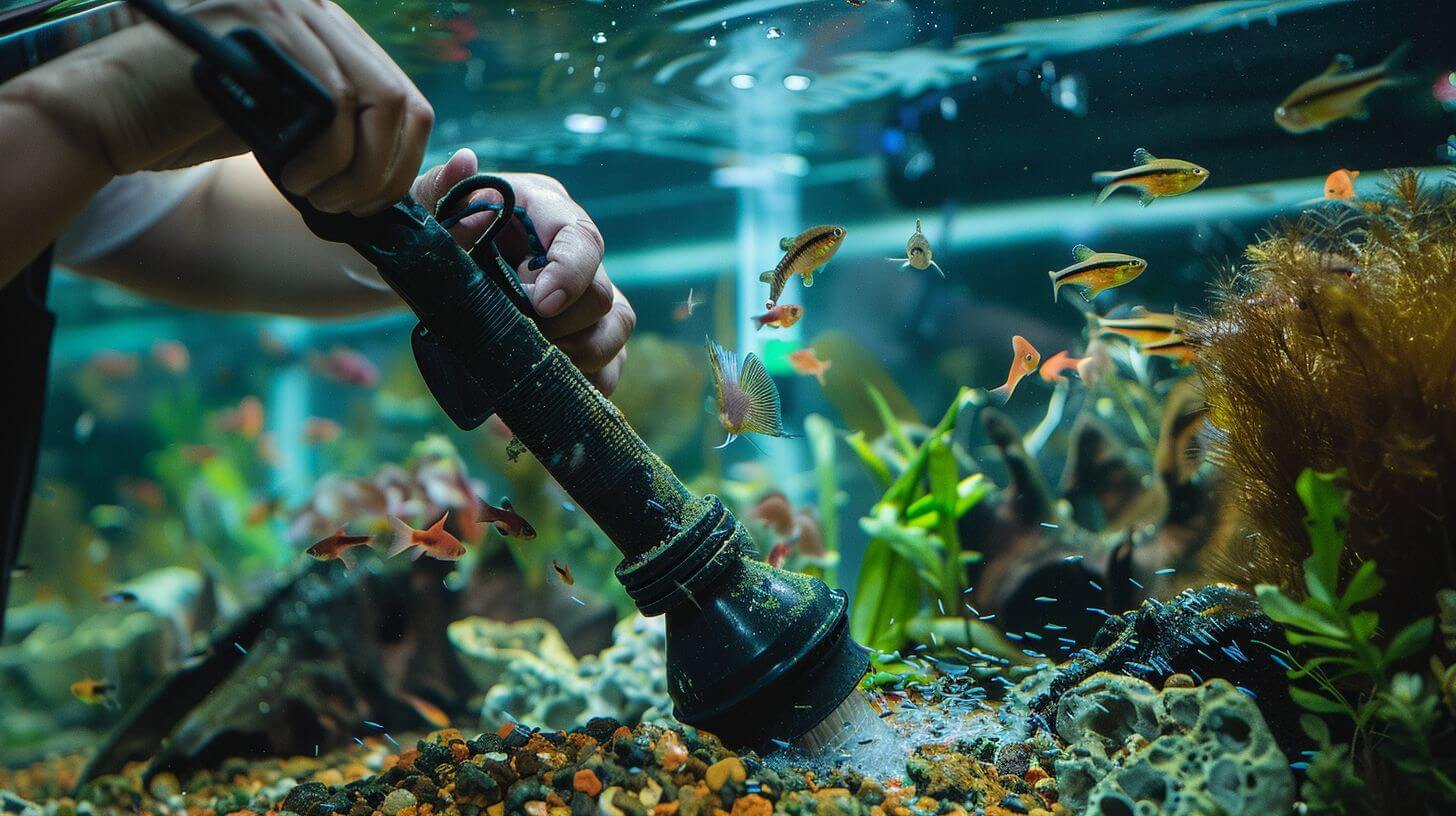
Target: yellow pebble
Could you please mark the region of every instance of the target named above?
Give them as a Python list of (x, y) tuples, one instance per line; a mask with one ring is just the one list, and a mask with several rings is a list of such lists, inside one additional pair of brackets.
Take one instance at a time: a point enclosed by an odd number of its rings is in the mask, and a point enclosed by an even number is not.
[(728, 757), (708, 767), (705, 774), (705, 781), (711, 791), (719, 791), (728, 781), (741, 782), (746, 781), (746, 770), (741, 760), (736, 757)]

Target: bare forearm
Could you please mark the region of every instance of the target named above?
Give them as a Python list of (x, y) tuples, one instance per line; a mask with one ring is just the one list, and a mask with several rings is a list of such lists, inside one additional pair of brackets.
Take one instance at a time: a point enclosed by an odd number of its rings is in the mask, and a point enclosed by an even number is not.
[(72, 129), (64, 125), (48, 109), (43, 100), (55, 82), (38, 68), (35, 76), (25, 75), (0, 86), (0, 285), (7, 283), (51, 243), (97, 191), (111, 178), (104, 163), (97, 160), (93, 148), (80, 142)]
[(369, 265), (348, 247), (323, 241), (310, 233), (297, 213), (274, 188), (250, 155), (221, 160), (211, 177), (192, 192), (172, 212), (136, 240), (80, 270), (115, 282), (151, 296), (189, 307), (228, 311), (249, 311), (316, 316), (352, 315), (400, 305), (392, 293), (373, 290), (350, 278), (345, 269), (372, 276)]

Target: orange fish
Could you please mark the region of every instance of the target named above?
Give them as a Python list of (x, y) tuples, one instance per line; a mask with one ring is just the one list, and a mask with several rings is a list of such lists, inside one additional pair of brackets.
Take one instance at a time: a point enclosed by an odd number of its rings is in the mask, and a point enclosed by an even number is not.
[(138, 360), (135, 354), (106, 350), (95, 353), (86, 364), (89, 370), (106, 379), (126, 379), (136, 375), (138, 368)]
[(707, 349), (715, 392), (718, 417), (727, 437), (718, 448), (725, 447), (744, 433), (750, 432), (772, 437), (789, 436), (782, 429), (781, 406), (777, 388), (760, 359), (754, 354), (747, 354), (740, 366), (739, 356), (708, 339)]
[(570, 569), (569, 565), (565, 565), (559, 564), (554, 558), (552, 561), (552, 567), (558, 574), (565, 585), (570, 586), (574, 585), (575, 581)]
[(178, 375), (186, 373), (190, 365), (190, 354), (187, 347), (180, 342), (175, 341), (155, 341), (152, 347), (152, 358), (155, 363), (171, 374)]
[(503, 496), (500, 507), (493, 506), (486, 502), (482, 502), (483, 506), (482, 514), (478, 518), (479, 523), (491, 523), (502, 536), (517, 537), (528, 540), (535, 538), (537, 533), (530, 523), (523, 517), (514, 511), (511, 501)]
[(757, 323), (758, 331), (767, 326), (781, 328), (788, 328), (796, 324), (804, 314), (804, 310), (802, 306), (790, 304), (775, 305), (764, 313), (751, 318)]
[(788, 541), (778, 541), (771, 549), (766, 558), (766, 562), (773, 567), (781, 567), (786, 560), (790, 552), (790, 546)]
[(794, 529), (794, 519), (791, 505), (782, 493), (774, 492), (763, 497), (750, 511), (751, 517), (762, 522), (778, 535), (788, 535)]
[(440, 708), (434, 704), (416, 696), (400, 692), (399, 697), (411, 706), (414, 710), (426, 722), (439, 730), (450, 726), (450, 717)]
[(1139, 276), (1146, 267), (1146, 260), (1122, 253), (1098, 252), (1080, 243), (1072, 249), (1075, 263), (1060, 270), (1053, 270), (1048, 273), (1054, 288), (1054, 301), (1058, 300), (1060, 288), (1065, 285), (1071, 285), (1080, 289), (1087, 300), (1093, 299), (1101, 292), (1127, 283)]
[(281, 503), (281, 497), (262, 498), (251, 505), (245, 516), (246, 523), (250, 526), (259, 525), (277, 513)]
[(311, 365), (315, 371), (335, 381), (343, 384), (364, 387), (371, 387), (377, 384), (379, 377), (378, 369), (372, 361), (356, 350), (337, 344), (325, 355), (311, 354)]
[(832, 361), (819, 359), (813, 348), (802, 348), (791, 353), (786, 357), (796, 372), (802, 375), (814, 375), (822, 386), (825, 382), (825, 374), (831, 367)]
[(386, 555), (391, 558), (405, 552), (409, 552), (412, 559), (417, 559), (424, 554), (441, 561), (457, 561), (464, 555), (465, 549), (462, 543), (443, 527), (450, 513), (446, 512), (439, 520), (425, 530), (416, 530), (398, 517), (390, 517), (395, 533)]
[(1331, 200), (1349, 200), (1355, 196), (1354, 181), (1359, 176), (1359, 172), (1341, 168), (1329, 174), (1325, 180), (1324, 189), (1325, 198)]
[(1096, 317), (1097, 335), (1112, 334), (1119, 335), (1142, 345), (1165, 342), (1170, 339), (1181, 335), (1185, 326), (1184, 321), (1176, 314), (1151, 312), (1139, 305), (1132, 309), (1132, 317), (1114, 318)]
[(673, 312), (673, 319), (680, 322), (692, 317), (697, 306), (703, 305), (704, 301), (694, 299), (694, 290), (690, 288), (687, 299), (675, 304)]
[(207, 445), (182, 445), (180, 449), (184, 459), (191, 464), (201, 464), (214, 459), (220, 455), (220, 451), (215, 446)]
[(70, 685), (71, 694), (86, 705), (111, 705), (114, 701), (115, 688), (112, 684), (87, 677)]
[(242, 399), (236, 407), (220, 414), (215, 418), (214, 423), (221, 430), (237, 433), (247, 439), (255, 439), (262, 432), (264, 424), (264, 410), (262, 402), (255, 396), (249, 396)]
[(341, 561), (346, 569), (353, 569), (357, 564), (357, 555), (353, 552), (354, 548), (367, 545), (373, 540), (373, 536), (347, 535), (341, 526), (336, 532), (314, 544), (305, 552), (316, 560), (328, 560), (337, 559)]
[(303, 435), (305, 441), (310, 444), (326, 444), (339, 440), (343, 429), (338, 422), (328, 418), (310, 417), (304, 422)]
[(150, 510), (157, 510), (165, 506), (166, 500), (164, 491), (158, 483), (147, 478), (133, 478), (123, 477), (118, 484), (118, 492), (126, 498)]
[(1047, 382), (1055, 382), (1065, 380), (1064, 373), (1069, 370), (1077, 370), (1083, 359), (1073, 358), (1065, 349), (1054, 354), (1043, 363), (1039, 370), (1040, 377)]
[(1037, 370), (1041, 358), (1039, 353), (1024, 337), (1017, 335), (1012, 338), (1014, 356), (1006, 382), (1001, 386), (993, 389), (989, 392), (996, 396), (1003, 405), (1008, 402), (1020, 380), (1026, 376)]

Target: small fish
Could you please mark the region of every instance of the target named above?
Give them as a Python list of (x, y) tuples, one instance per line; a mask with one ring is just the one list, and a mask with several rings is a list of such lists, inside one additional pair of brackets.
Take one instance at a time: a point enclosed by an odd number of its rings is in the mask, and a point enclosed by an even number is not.
[(274, 496), (257, 500), (249, 508), (245, 516), (245, 521), (248, 526), (257, 526), (277, 514), (282, 502), (281, 497)]
[(110, 350), (103, 350), (95, 353), (86, 363), (86, 368), (91, 372), (101, 378), (115, 380), (128, 379), (134, 376), (138, 370), (138, 359), (136, 354), (126, 353)]
[(1065, 285), (1071, 285), (1080, 289), (1085, 299), (1091, 300), (1103, 291), (1128, 283), (1139, 276), (1146, 269), (1146, 260), (1121, 253), (1097, 252), (1086, 246), (1079, 244), (1072, 249), (1075, 263), (1060, 270), (1048, 271), (1054, 290), (1054, 302), (1058, 300), (1060, 288)]
[(1106, 200), (1117, 188), (1128, 187), (1140, 190), (1140, 203), (1147, 207), (1155, 198), (1176, 196), (1189, 192), (1204, 183), (1210, 175), (1207, 169), (1193, 163), (1176, 159), (1159, 159), (1143, 148), (1139, 147), (1133, 152), (1134, 167), (1117, 171), (1101, 171), (1093, 174), (1092, 182), (1104, 185), (1095, 202), (1099, 204)]
[(776, 534), (787, 536), (793, 531), (795, 525), (792, 508), (784, 494), (777, 492), (772, 492), (762, 498), (750, 511), (750, 517), (762, 522)]
[(399, 697), (413, 708), (416, 713), (426, 722), (436, 728), (445, 728), (450, 725), (451, 719), (440, 707), (421, 698), (407, 693), (400, 693)]
[(184, 459), (191, 464), (203, 464), (220, 456), (220, 451), (213, 445), (183, 445), (179, 448)]
[(1096, 317), (1097, 335), (1114, 334), (1127, 338), (1140, 345), (1162, 343), (1182, 334), (1186, 323), (1176, 314), (1148, 312), (1143, 306), (1134, 307), (1132, 317), (1118, 318)]
[(84, 411), (78, 415), (74, 423), (73, 432), (75, 440), (79, 443), (84, 444), (89, 440), (95, 428), (96, 422), (96, 416), (90, 411)]
[(435, 523), (425, 530), (416, 530), (398, 517), (390, 517), (395, 534), (386, 555), (391, 558), (408, 551), (413, 560), (425, 555), (444, 561), (457, 561), (464, 555), (465, 549), (462, 543), (443, 527), (450, 513), (446, 512)]
[(695, 299), (694, 294), (694, 289), (690, 288), (687, 299), (674, 305), (673, 315), (673, 319), (679, 322), (686, 320), (693, 316), (697, 306), (703, 305), (704, 301)]
[(825, 384), (825, 373), (832, 367), (832, 361), (819, 359), (813, 348), (803, 348), (790, 353), (787, 357), (791, 365), (798, 374), (815, 376), (821, 386)]
[(1012, 338), (1014, 356), (1006, 382), (1001, 386), (993, 389), (989, 392), (996, 396), (1003, 405), (1007, 403), (1021, 379), (1037, 370), (1040, 359), (1040, 354), (1024, 337), (1017, 335)]
[(169, 373), (175, 375), (185, 374), (190, 366), (190, 354), (187, 346), (178, 341), (159, 341), (154, 342), (151, 351), (152, 360), (160, 367)]
[(511, 502), (508, 498), (502, 497), (500, 507), (493, 506), (486, 502), (482, 502), (483, 506), (482, 513), (478, 519), (480, 523), (492, 523), (497, 531), (504, 536), (521, 538), (527, 540), (535, 539), (537, 533), (533, 526), (522, 516), (514, 510)]
[(766, 563), (771, 566), (776, 568), (781, 567), (785, 562), (790, 552), (790, 545), (788, 541), (778, 541), (771, 549), (766, 558)]
[(128, 590), (120, 590), (103, 596), (101, 600), (106, 603), (115, 604), (137, 603), (138, 597), (135, 592)]
[(1360, 175), (1359, 171), (1353, 171), (1342, 168), (1331, 173), (1327, 177), (1324, 184), (1324, 195), (1326, 200), (1349, 200), (1355, 196), (1354, 181)]
[(109, 705), (113, 703), (115, 687), (109, 683), (93, 679), (88, 677), (71, 684), (70, 689), (72, 695), (82, 702), (88, 705)]
[(757, 329), (761, 330), (766, 326), (772, 326), (778, 328), (788, 328), (794, 325), (802, 318), (804, 311), (802, 306), (790, 304), (781, 304), (768, 309), (765, 313), (752, 317), (753, 321), (757, 323)]
[(214, 419), (213, 424), (220, 430), (238, 434), (247, 439), (256, 439), (263, 429), (265, 420), (264, 408), (260, 399), (255, 396), (247, 396), (238, 405), (219, 414)]
[(933, 259), (933, 252), (930, 244), (923, 234), (921, 226), (921, 220), (917, 218), (915, 222), (915, 231), (907, 241), (905, 258), (887, 258), (893, 262), (902, 262), (902, 268), (909, 267), (921, 271), (933, 267), (944, 279), (945, 273)]
[(336, 345), (325, 355), (314, 353), (310, 354), (311, 367), (317, 372), (337, 382), (348, 385), (363, 387), (372, 387), (378, 383), (379, 373), (375, 364), (360, 352), (342, 345)]
[(1043, 363), (1039, 370), (1039, 376), (1046, 382), (1055, 382), (1065, 380), (1064, 373), (1069, 370), (1075, 370), (1084, 360), (1071, 357), (1068, 351), (1063, 350), (1054, 354)]
[[(354, 551), (355, 548), (368, 545), (373, 540), (373, 536), (347, 535), (341, 526), (331, 535), (313, 544), (305, 553), (318, 560), (339, 559), (347, 570), (353, 570), (357, 564), (357, 555)], [(397, 553), (390, 552), (391, 556)]]
[(841, 226), (814, 226), (792, 238), (783, 238), (780, 242), (780, 248), (786, 253), (774, 269), (761, 274), (759, 281), (770, 284), (770, 294), (765, 304), (765, 309), (772, 309), (776, 304), (790, 278), (796, 273), (800, 275), (806, 288), (813, 286), (813, 275), (830, 260), (842, 244), (846, 231)]
[(1162, 342), (1142, 345), (1141, 349), (1144, 354), (1166, 357), (1179, 366), (1185, 366), (1190, 364), (1195, 360), (1196, 355), (1194, 350), (1180, 334)]
[(302, 432), (305, 442), (309, 444), (328, 444), (336, 441), (342, 436), (342, 426), (336, 421), (328, 418), (318, 417), (310, 417), (305, 420)]
[(552, 559), (552, 567), (557, 573), (564, 584), (570, 586), (574, 585), (575, 580), (570, 569), (569, 565), (563, 565)]
[(1340, 119), (1351, 118), (1362, 120), (1370, 116), (1364, 100), (1377, 89), (1399, 82), (1392, 75), (1392, 70), (1410, 44), (1405, 43), (1395, 49), (1383, 62), (1365, 69), (1355, 69), (1353, 57), (1338, 54), (1321, 74), (1301, 84), (1274, 110), (1274, 121), (1285, 130), (1296, 135), (1322, 129)]
[(718, 448), (726, 447), (742, 433), (751, 432), (773, 437), (789, 436), (782, 430), (779, 395), (777, 389), (760, 359), (754, 354), (748, 354), (740, 365), (737, 355), (708, 339), (707, 347), (720, 423), (729, 436)]

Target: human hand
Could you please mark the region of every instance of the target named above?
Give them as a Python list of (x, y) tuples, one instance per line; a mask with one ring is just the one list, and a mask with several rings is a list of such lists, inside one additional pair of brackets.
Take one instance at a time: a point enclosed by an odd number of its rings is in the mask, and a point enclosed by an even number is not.
[[(543, 332), (605, 393), (610, 394), (618, 382), (626, 356), (625, 344), (635, 325), (636, 315), (624, 295), (611, 282), (602, 266), (603, 238), (594, 223), (557, 180), (540, 174), (499, 174), (512, 184), (518, 205), (525, 208), (547, 253), (544, 266), (535, 265), (524, 247), (506, 241), (507, 229), (498, 240), (504, 256), (514, 265), (540, 318), (538, 322)], [(432, 210), (440, 198), (454, 185), (478, 172), (478, 160), (470, 149), (460, 149), (444, 164), (429, 169), (416, 180), (411, 195), (428, 210)], [(487, 212), (468, 216), (450, 230), (463, 247), (473, 246), (496, 216)], [(493, 191), (483, 190), (473, 194), (471, 201), (499, 199)]]
[[(331, 95), (338, 111), (330, 127), (281, 170), (281, 186), (323, 211), (370, 214), (404, 197), (417, 173), (433, 122), (433, 110), (410, 80), (371, 38), (334, 3), (321, 0), (205, 0), (188, 7), (187, 14), (220, 36), (242, 25), (259, 29), (317, 80)], [(52, 116), (66, 125), (87, 157), (103, 162), (111, 175), (184, 166), (244, 152), (248, 149), (220, 121), (192, 84), (190, 70), (197, 57), (150, 21), (99, 40), (34, 73), (40, 96)]]

